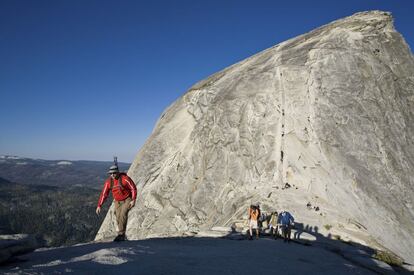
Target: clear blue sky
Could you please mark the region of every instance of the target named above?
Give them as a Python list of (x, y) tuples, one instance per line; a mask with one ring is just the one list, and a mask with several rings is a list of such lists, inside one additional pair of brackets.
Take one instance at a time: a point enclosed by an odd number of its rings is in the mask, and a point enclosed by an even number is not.
[(167, 107), (195, 83), (224, 68), (283, 41), (309, 31), (319, 26), (360, 11), (378, 9), (393, 12), (397, 30), (403, 34), (410, 47), (414, 48), (414, 1), (401, 0), (291, 1), (262, 0), (238, 1), (215, 0), (161, 1), (47, 0), (0, 0), (0, 88), (1, 98), (0, 121), (0, 155), (8, 154), (35, 158), (80, 160), (112, 160), (112, 155), (118, 155), (120, 161), (131, 161), (150, 134), (156, 121), (163, 111)]

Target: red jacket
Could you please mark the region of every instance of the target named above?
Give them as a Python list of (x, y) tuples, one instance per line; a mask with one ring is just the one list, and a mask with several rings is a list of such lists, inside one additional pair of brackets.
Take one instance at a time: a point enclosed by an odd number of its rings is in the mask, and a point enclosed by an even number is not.
[[(104, 202), (108, 196), (110, 190), (111, 188), (112, 190), (113, 198), (117, 201), (122, 201), (129, 197), (132, 197), (132, 201), (136, 199), (137, 191), (136, 186), (132, 179), (124, 173), (120, 173), (118, 179), (113, 179), (113, 183), (112, 189), (111, 187), (111, 177), (110, 177), (105, 181), (103, 190), (100, 195), (100, 197), (98, 203), (98, 207), (102, 207), (101, 206)], [(120, 188), (119, 184), (119, 180), (120, 176), (122, 179), (122, 188)]]

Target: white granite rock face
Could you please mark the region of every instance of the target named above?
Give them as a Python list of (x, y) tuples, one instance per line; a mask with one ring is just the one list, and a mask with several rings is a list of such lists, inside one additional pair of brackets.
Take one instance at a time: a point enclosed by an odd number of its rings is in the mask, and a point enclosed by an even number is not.
[[(196, 84), (162, 114), (151, 136), (138, 154), (129, 171), (139, 190), (137, 206), (130, 212), (127, 233), (130, 240), (158, 236), (174, 236), (208, 230), (216, 226), (231, 226), (235, 221), (246, 218), (247, 208), (251, 203), (260, 202), (263, 211), (288, 209), (302, 226), (324, 235), (335, 234), (346, 240), (353, 240), (378, 248), (386, 248), (414, 264), (414, 143), (414, 59), (402, 36), (394, 29), (391, 14), (378, 11), (357, 13), (270, 48), (236, 64)], [(112, 207), (95, 239), (101, 239), (114, 234), (116, 229)], [(319, 211), (305, 205), (319, 206)]]

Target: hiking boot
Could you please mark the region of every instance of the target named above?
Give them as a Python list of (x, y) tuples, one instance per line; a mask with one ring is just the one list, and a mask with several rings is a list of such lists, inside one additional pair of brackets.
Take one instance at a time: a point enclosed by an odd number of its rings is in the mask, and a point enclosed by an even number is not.
[(124, 241), (125, 239), (125, 234), (120, 234), (122, 235), (118, 235), (114, 240), (114, 242)]

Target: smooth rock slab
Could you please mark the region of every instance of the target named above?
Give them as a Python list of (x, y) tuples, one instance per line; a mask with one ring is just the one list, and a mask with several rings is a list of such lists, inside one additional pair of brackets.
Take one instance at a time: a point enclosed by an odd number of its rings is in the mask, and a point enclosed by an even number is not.
[(73, 247), (57, 248), (40, 251), (36, 251), (25, 256), (26, 261), (13, 266), (0, 267), (0, 273), (15, 274), (50, 274), (71, 272), (75, 274), (172, 274), (188, 275), (196, 274), (200, 275), (223, 274), (275, 274), (280, 272), (286, 274), (376, 274), (363, 266), (355, 264), (339, 255), (321, 248), (265, 239), (250, 241), (237, 241), (213, 238), (172, 238), (170, 239), (151, 239), (118, 243), (99, 243), (89, 244)]
[(40, 247), (45, 245), (45, 241), (33, 235), (23, 234), (16, 234), (12, 235), (0, 235), (0, 264), (5, 262), (9, 260), (13, 257), (31, 252)]

